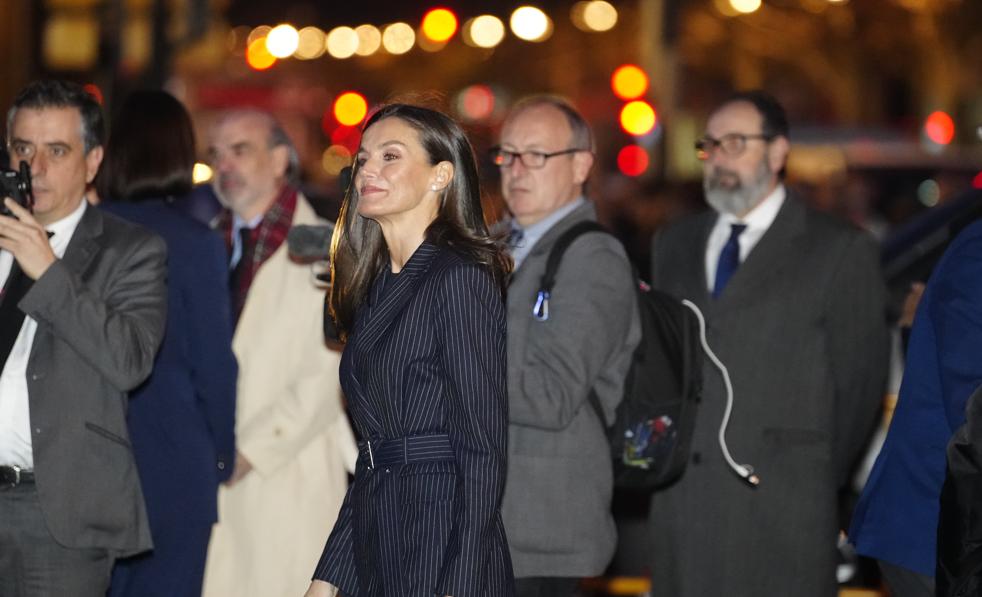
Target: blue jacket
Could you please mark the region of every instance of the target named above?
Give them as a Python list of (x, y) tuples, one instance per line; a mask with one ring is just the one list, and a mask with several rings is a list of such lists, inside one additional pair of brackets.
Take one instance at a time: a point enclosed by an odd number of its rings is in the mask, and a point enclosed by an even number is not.
[(964, 230), (953, 242), (934, 271), (919, 305), (911, 333), (904, 376), (897, 404), (885, 443), (876, 461), (854, 514), (849, 534), (859, 553), (930, 576), (935, 574), (939, 498), (945, 475), (947, 442), (965, 419), (965, 405), (970, 395), (982, 382), (982, 222), (976, 222)]
[(230, 476), (234, 462), (235, 446), (234, 431), (237, 366), (232, 350), (226, 250), (221, 239), (212, 231), (162, 201), (142, 201), (138, 203), (110, 203), (101, 205), (105, 210), (157, 232), (167, 242), (168, 312), (165, 335), (149, 380), (131, 393), (127, 421), (152, 530), (185, 520), (209, 523), (217, 520), (216, 494), (219, 483)]

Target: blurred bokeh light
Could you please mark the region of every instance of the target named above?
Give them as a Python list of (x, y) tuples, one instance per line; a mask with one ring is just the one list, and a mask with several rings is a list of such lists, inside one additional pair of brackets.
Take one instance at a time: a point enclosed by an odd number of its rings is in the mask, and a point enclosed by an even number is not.
[(340, 59), (345, 59), (354, 55), (358, 49), (359, 45), (359, 37), (356, 31), (350, 27), (344, 26), (333, 28), (327, 35), (326, 46), (327, 51), (332, 57)]
[(273, 28), (266, 36), (266, 47), (270, 54), (279, 59), (286, 58), (292, 56), (297, 49), (299, 44), (299, 33), (292, 25), (286, 24), (280, 24)]
[(301, 29), (298, 33), (298, 44), (297, 49), (294, 54), (295, 57), (302, 60), (309, 60), (318, 58), (323, 55), (326, 50), (326, 34), (319, 27), (309, 26)]
[(628, 176), (635, 177), (639, 176), (646, 171), (649, 165), (649, 157), (647, 151), (642, 147), (636, 144), (632, 144), (622, 148), (618, 153), (617, 158), (618, 169), (624, 174)]
[(354, 28), (358, 38), (358, 44), (356, 52), (359, 56), (368, 56), (373, 54), (380, 49), (382, 41), (382, 35), (378, 28), (369, 24), (365, 24)]
[(421, 29), (424, 36), (431, 41), (440, 43), (445, 42), (452, 38), (456, 32), (458, 27), (458, 21), (456, 16), (453, 12), (446, 8), (436, 8), (427, 12), (424, 16), (422, 22)]
[(383, 30), (382, 41), (383, 46), (387, 52), (398, 55), (405, 53), (412, 49), (416, 42), (415, 33), (412, 27), (406, 23), (401, 22), (390, 25)]
[(955, 134), (955, 126), (951, 116), (942, 111), (935, 111), (928, 116), (925, 122), (924, 128), (924, 132), (928, 139), (933, 142), (940, 145), (947, 145), (951, 143)]
[(246, 60), (249, 66), (255, 70), (266, 70), (273, 66), (277, 60), (268, 50), (266, 46), (266, 37), (261, 37), (251, 42), (247, 49), (246, 56)]
[(501, 43), (505, 35), (505, 30), (504, 23), (497, 17), (490, 15), (481, 15), (468, 21), (463, 33), (465, 42), (471, 45), (482, 48), (492, 48)]
[(620, 123), (624, 131), (633, 136), (642, 136), (648, 134), (655, 126), (657, 122), (656, 112), (652, 106), (643, 100), (636, 100), (630, 102), (623, 107), (620, 114)]
[(322, 167), (330, 176), (338, 176), (342, 169), (350, 165), (352, 154), (347, 148), (339, 145), (332, 145), (326, 149), (322, 155)]
[(551, 32), (551, 23), (549, 18), (541, 9), (531, 6), (523, 6), (516, 9), (512, 14), (510, 20), (510, 27), (513, 33), (519, 38), (526, 41), (532, 41), (536, 42), (545, 40)]
[(359, 124), (365, 117), (367, 113), (367, 100), (360, 94), (353, 91), (343, 93), (335, 100), (333, 110), (335, 118), (340, 124), (348, 126), (354, 126)]
[(617, 68), (614, 72), (611, 78), (611, 86), (614, 93), (618, 98), (625, 100), (631, 100), (639, 98), (645, 94), (649, 85), (649, 79), (643, 70), (637, 66), (632, 64), (626, 64)]
[(583, 11), (583, 19), (584, 23), (589, 30), (600, 32), (608, 31), (616, 25), (618, 18), (618, 14), (616, 8), (608, 2), (601, 0), (594, 0), (596, 1), (587, 2)]

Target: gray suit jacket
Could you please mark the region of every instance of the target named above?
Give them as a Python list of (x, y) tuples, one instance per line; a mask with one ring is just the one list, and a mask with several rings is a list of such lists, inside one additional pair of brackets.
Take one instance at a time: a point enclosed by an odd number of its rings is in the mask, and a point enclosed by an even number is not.
[(44, 517), (55, 540), (69, 548), (106, 548), (121, 556), (148, 549), (152, 544), (126, 424), (126, 393), (148, 376), (164, 329), (166, 310), (165, 266), (166, 248), (160, 237), (90, 206), (86, 210), (62, 259), (57, 261), (38, 279), (18, 306), (38, 323), (27, 370), (31, 428), (37, 491)]
[(612, 475), (610, 452), (604, 428), (587, 398), (595, 390), (609, 417), (621, 398), (624, 376), (641, 333), (631, 267), (619, 242), (607, 234), (589, 234), (578, 239), (568, 249), (557, 274), (547, 322), (534, 319), (532, 310), (548, 254), (559, 235), (578, 222), (596, 217), (593, 205), (588, 203), (569, 214), (545, 234), (514, 273), (507, 296), (509, 431), (508, 473), (502, 509), (516, 577), (543, 576), (590, 576), (602, 573), (613, 554), (617, 536), (610, 510)]
[(747, 486), (726, 466), (716, 438), (726, 398), (720, 375), (706, 359), (703, 398), (696, 423), (691, 462), (680, 482), (652, 498), (654, 595), (658, 596), (759, 595), (831, 596), (836, 593), (837, 492), (870, 431), (884, 389), (888, 348), (884, 289), (875, 242), (856, 229), (810, 209), (790, 193), (772, 225), (733, 276), (720, 298), (713, 301), (706, 288), (705, 259), (706, 241), (717, 215), (709, 213), (680, 221), (656, 236), (653, 248), (653, 282), (656, 287), (696, 303), (706, 315), (709, 343), (729, 369), (736, 397), (726, 439), (736, 462), (752, 464), (762, 481), (757, 489)]

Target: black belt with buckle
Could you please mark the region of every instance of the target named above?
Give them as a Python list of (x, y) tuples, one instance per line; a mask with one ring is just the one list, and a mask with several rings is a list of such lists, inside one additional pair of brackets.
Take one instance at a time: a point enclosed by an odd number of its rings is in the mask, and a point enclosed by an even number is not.
[(35, 476), (33, 471), (26, 471), (15, 465), (14, 466), (0, 465), (0, 488), (10, 488), (27, 483), (34, 483)]

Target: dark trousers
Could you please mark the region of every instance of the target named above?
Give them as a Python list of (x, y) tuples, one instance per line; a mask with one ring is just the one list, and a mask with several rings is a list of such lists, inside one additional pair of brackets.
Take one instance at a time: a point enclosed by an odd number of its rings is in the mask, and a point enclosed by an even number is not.
[(516, 579), (516, 597), (575, 597), (579, 595), (578, 587), (580, 578), (552, 577), (530, 577)]
[(42, 513), (35, 484), (24, 484), (17, 487), (0, 489), (0, 583), (0, 594), (4, 597), (104, 597), (109, 581), (113, 558), (107, 550), (96, 548), (67, 548), (56, 542), (49, 532)]
[(118, 561), (113, 571), (108, 597), (200, 597), (208, 545), (212, 527), (211, 523), (187, 521), (166, 521), (151, 526), (154, 543), (153, 551)]
[(888, 586), (893, 597), (935, 597), (935, 582), (933, 577), (926, 576), (905, 568), (882, 561), (877, 560), (882, 575)]

